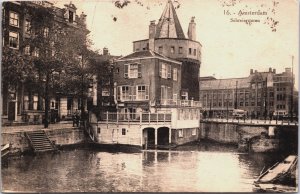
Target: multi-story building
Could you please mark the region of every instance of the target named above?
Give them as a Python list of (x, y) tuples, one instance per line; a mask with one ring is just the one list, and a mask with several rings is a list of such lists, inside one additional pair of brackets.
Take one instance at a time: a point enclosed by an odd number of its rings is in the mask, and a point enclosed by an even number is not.
[(107, 112), (101, 115), (100, 122), (93, 128), (91, 137), (99, 143), (108, 144), (128, 144), (138, 146), (146, 147), (151, 145), (156, 146), (168, 146), (172, 144), (182, 144), (197, 140), (199, 135), (198, 131), (200, 122), (200, 104), (197, 100), (199, 95), (199, 72), (200, 66), (201, 44), (196, 41), (194, 19), (191, 21), (188, 34), (189, 38), (186, 39), (173, 6), (172, 1), (168, 1), (160, 20), (157, 25), (152, 21), (149, 27), (149, 39), (137, 41), (133, 42), (134, 52), (116, 60), (114, 66), (114, 94), (117, 112), (111, 113)]
[[(2, 4), (2, 34), (3, 48), (7, 48), (15, 51), (19, 54), (17, 55), (35, 58), (42, 57), (43, 53), (49, 52), (42, 47), (38, 48), (32, 48), (30, 44), (32, 39), (37, 37), (41, 30), (43, 35), (39, 38), (47, 38), (51, 36), (56, 32), (47, 26), (40, 26), (40, 29), (32, 30), (32, 26), (37, 23), (40, 18), (33, 17), (30, 13), (36, 13), (43, 8), (49, 9), (54, 16), (54, 22), (57, 28), (84, 31), (84, 33), (88, 33), (86, 26), (86, 16), (83, 12), (81, 15), (77, 15), (75, 5), (71, 3), (62, 8), (55, 7), (51, 2), (43, 1), (7, 1)], [(6, 84), (2, 79), (2, 119), (3, 123), (9, 120), (10, 122), (17, 121), (40, 122), (42, 119), (45, 101), (40, 93), (41, 93), (41, 88), (36, 88), (28, 83), (22, 82), (12, 85)], [(60, 93), (54, 93), (49, 101), (50, 109), (56, 110), (60, 118), (70, 116), (73, 110), (79, 109), (80, 103), (77, 97), (73, 95), (62, 92)], [(40, 85), (44, 85), (44, 80), (40, 80)], [(33, 12), (29, 12), (28, 10), (34, 10)]]
[(181, 90), (181, 67), (182, 63), (166, 57), (150, 50), (145, 51), (138, 51), (121, 58), (116, 61), (115, 70), (116, 95), (116, 99), (120, 112), (125, 113), (152, 112), (156, 112), (159, 107), (160, 111), (162, 107), (176, 105), (179, 99), (178, 97)]
[(149, 39), (134, 41), (133, 44), (133, 52), (139, 51), (148, 50), (154, 51), (169, 58), (174, 59), (182, 63), (181, 72), (182, 81), (181, 82), (181, 90), (179, 95), (178, 93), (178, 98), (185, 100), (199, 100), (199, 83), (198, 81), (200, 73), (201, 55), (201, 49), (202, 45), (197, 41), (196, 36), (196, 24), (193, 16), (189, 24), (188, 31), (188, 37), (187, 39), (183, 31), (179, 20), (174, 7), (171, 0), (169, 0), (157, 24), (152, 20), (149, 26)]
[(250, 74), (248, 77), (224, 79), (216, 79), (213, 77), (200, 77), (200, 100), (203, 106), (203, 109), (209, 112), (211, 116), (225, 116), (231, 113), (233, 109), (241, 109), (247, 111), (248, 116), (259, 118), (269, 117), (272, 115), (286, 115), (290, 113), (291, 109), (291, 96), (293, 88), (293, 76), (290, 68), (286, 68), (284, 73), (276, 74), (276, 69), (269, 68), (269, 71), (265, 72), (261, 72), (250, 70)]

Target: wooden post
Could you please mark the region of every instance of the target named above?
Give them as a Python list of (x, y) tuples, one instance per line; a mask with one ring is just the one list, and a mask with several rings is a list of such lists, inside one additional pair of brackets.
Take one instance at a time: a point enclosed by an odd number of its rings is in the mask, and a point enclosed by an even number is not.
[(119, 113), (117, 111), (117, 127), (118, 125), (119, 117)]
[(157, 130), (159, 130), (155, 128), (155, 149), (157, 146), (157, 137), (158, 135)]
[(169, 128), (169, 146), (171, 143), (171, 128)]
[(149, 118), (148, 117), (149, 121), (149, 126), (151, 121), (151, 120), (150, 116), (151, 117), (150, 111), (148, 114)]
[(157, 114), (157, 120), (156, 118), (157, 122), (156, 124), (158, 124), (158, 112)]

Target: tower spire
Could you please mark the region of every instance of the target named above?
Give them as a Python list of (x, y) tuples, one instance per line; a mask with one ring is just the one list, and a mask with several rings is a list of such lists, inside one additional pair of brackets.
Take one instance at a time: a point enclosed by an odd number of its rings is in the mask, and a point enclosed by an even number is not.
[(157, 25), (156, 33), (155, 37), (158, 38), (181, 38), (185, 39), (185, 36), (180, 23), (174, 7), (172, 1), (173, 0), (168, 0), (168, 1), (164, 10), (161, 16)]

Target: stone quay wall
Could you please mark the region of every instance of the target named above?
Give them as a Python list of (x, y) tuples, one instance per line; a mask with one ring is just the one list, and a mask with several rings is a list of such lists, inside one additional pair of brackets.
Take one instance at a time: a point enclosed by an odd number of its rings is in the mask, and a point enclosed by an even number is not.
[[(65, 129), (63, 128), (61, 129), (55, 129), (45, 130), (45, 132), (51, 141), (56, 142), (54, 143), (58, 146), (66, 146), (83, 143), (86, 139), (85, 134), (84, 136), (84, 131), (80, 129), (69, 128)], [(2, 140), (2, 144), (10, 144), (10, 152), (13, 153), (20, 153), (28, 151), (32, 150), (31, 149), (30, 143), (25, 134), (25, 132), (11, 132), (9, 133), (2, 133), (1, 135)]]
[(275, 138), (280, 139), (283, 144), (287, 136), (290, 142), (292, 137), (298, 137), (298, 125), (276, 125), (260, 124), (238, 123), (231, 122), (205, 121), (200, 121), (200, 139), (207, 139), (215, 141), (221, 143), (227, 143), (238, 144), (239, 141), (244, 138), (251, 138), (256, 136), (260, 136), (263, 132), (270, 135), (270, 127), (272, 127)]

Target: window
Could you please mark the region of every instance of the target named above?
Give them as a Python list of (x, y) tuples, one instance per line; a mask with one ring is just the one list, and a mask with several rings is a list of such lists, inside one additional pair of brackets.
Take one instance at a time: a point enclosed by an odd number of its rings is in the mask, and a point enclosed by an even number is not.
[(192, 48), (189, 48), (189, 55), (193, 54), (192, 53)]
[(10, 11), (9, 16), (10, 16), (9, 23), (11, 26), (19, 27), (19, 14), (15, 12)]
[(31, 46), (27, 45), (24, 50), (24, 54), (26, 55), (30, 55), (30, 47)]
[(178, 132), (178, 137), (183, 137), (183, 129), (179, 129)]
[(101, 128), (99, 126), (97, 129), (97, 134), (100, 134), (101, 132)]
[(49, 35), (49, 28), (47, 27), (46, 26), (43, 30), (43, 35), (46, 39)]
[(140, 100), (148, 100), (149, 98), (149, 86), (141, 85), (142, 86), (137, 86), (137, 99)]
[(173, 71), (173, 80), (176, 81), (177, 81), (177, 68), (174, 68)]
[(182, 100), (188, 100), (188, 92), (187, 91), (183, 91), (181, 96)]
[(116, 68), (115, 73), (118, 74), (119, 74), (119, 68)]
[(244, 103), (242, 102), (240, 102), (240, 106), (244, 106)]
[(183, 48), (181, 47), (179, 47), (179, 52), (178, 50), (179, 54), (181, 54), (183, 53)]
[(171, 79), (171, 75), (172, 71), (171, 65), (168, 65), (167, 68), (167, 78)]
[(122, 128), (122, 135), (126, 135), (126, 129), (124, 128)]
[(159, 54), (162, 54), (163, 52), (163, 47), (161, 45), (158, 50)]
[(197, 132), (195, 127), (194, 129), (193, 127), (192, 131), (192, 135), (195, 136)]
[(161, 63), (160, 66), (160, 70), (159, 74), (160, 72), (160, 77), (165, 78), (163, 79), (171, 78), (171, 72), (172, 74), (171, 69), (171, 65), (168, 65), (164, 63)]
[(74, 19), (74, 13), (73, 12), (69, 10), (69, 22), (72, 23), (73, 23)]
[(245, 106), (248, 106), (250, 104), (247, 102), (245, 102)]
[(175, 47), (173, 46), (171, 46), (171, 53), (174, 54), (175, 52)]
[(121, 86), (121, 100), (129, 100), (130, 99), (129, 94), (129, 86)]
[(39, 49), (37, 48), (35, 48), (33, 52), (33, 56), (38, 57), (39, 57)]
[(194, 48), (194, 56), (196, 56), (197, 52), (196, 48), (195, 50)]
[(30, 34), (31, 32), (31, 22), (29, 20), (25, 20), (25, 29), (24, 30), (26, 34)]
[(173, 101), (177, 103), (177, 94), (173, 94)]
[(124, 77), (127, 78), (138, 78), (142, 77), (141, 68), (141, 64), (135, 63), (131, 64), (125, 64), (124, 67)]
[(9, 47), (12, 48), (18, 48), (19, 46), (19, 34), (15, 32), (9, 32)]

